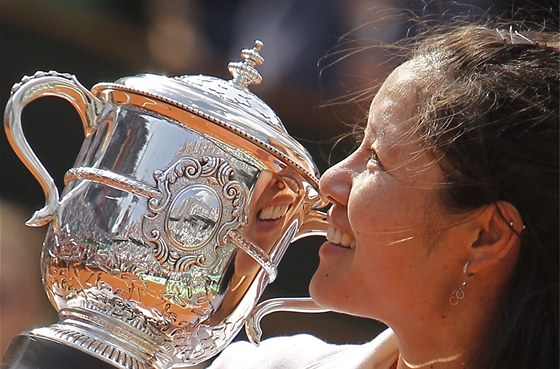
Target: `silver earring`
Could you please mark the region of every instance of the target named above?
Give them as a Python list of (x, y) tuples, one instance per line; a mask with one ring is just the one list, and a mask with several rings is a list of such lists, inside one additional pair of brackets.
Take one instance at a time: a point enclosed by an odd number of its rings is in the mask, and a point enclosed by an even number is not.
[(451, 297), (450, 296), (449, 302), (453, 305), (457, 305), (465, 296), (464, 289), (467, 285), (467, 281), (474, 275), (474, 273), (470, 273), (468, 272), (468, 268), (470, 264), (470, 261), (467, 261), (464, 266), (463, 269), (464, 279), (460, 287), (454, 290)]

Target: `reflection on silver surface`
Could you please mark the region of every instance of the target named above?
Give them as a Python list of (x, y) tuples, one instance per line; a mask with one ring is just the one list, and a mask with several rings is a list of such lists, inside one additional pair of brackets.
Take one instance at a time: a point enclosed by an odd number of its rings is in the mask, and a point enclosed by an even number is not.
[[(75, 77), (54, 72), (39, 73), (15, 86), (6, 110), (6, 127), (11, 145), (42, 186), (46, 195), (46, 204), (28, 223), (34, 227), (50, 223), (42, 258), (43, 277), (48, 296), (60, 315), (60, 322), (51, 326), (34, 330), (30, 334), (46, 337), (76, 347), (122, 368), (168, 368), (174, 365), (194, 365), (215, 355), (231, 341), (249, 317), (266, 285), (276, 278), (276, 268), (292, 239), (324, 232), (324, 215), (316, 210), (323, 204), (318, 195), (318, 172), (308, 153), (288, 134), (273, 111), (246, 89), (249, 82), (256, 81), (257, 47), (244, 51), (245, 61), (232, 66), (236, 73), (233, 82), (205, 76), (162, 77), (149, 75), (125, 78), (116, 82), (96, 85), (90, 92), (78, 83)], [(65, 176), (65, 187), (60, 197), (51, 177), (28, 145), (21, 129), (21, 110), (32, 101), (46, 95), (63, 97), (77, 109), (84, 126), (85, 140), (74, 166)], [(293, 301), (282, 304), (268, 304), (265, 313), (277, 310), (320, 311)]]

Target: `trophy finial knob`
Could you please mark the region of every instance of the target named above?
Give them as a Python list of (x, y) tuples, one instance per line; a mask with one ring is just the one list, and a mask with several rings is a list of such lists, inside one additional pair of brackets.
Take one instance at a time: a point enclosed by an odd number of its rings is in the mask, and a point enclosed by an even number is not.
[(244, 62), (230, 62), (228, 65), (228, 69), (233, 77), (232, 83), (239, 88), (243, 89), (244, 88), (251, 84), (258, 84), (262, 81), (262, 77), (255, 68), (256, 65), (263, 64), (264, 60), (262, 56), (258, 53), (263, 48), (263, 44), (260, 40), (256, 40), (253, 49), (243, 49), (241, 52)]

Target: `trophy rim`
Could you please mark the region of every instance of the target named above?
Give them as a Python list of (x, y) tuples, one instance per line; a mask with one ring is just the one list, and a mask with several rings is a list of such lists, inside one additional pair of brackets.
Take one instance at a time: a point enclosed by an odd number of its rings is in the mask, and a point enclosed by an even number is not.
[[(234, 134), (245, 142), (264, 150), (297, 172), (305, 178), (318, 190), (319, 182), (319, 171), (307, 150), (289, 136), (274, 128), (266, 131), (264, 135), (269, 138), (273, 134), (293, 144), (288, 147), (275, 146), (256, 136), (247, 132), (233, 124), (203, 111), (195, 108), (184, 102), (155, 93), (117, 83), (100, 83), (93, 86), (92, 91), (97, 97), (107, 99), (112, 103), (123, 106), (130, 105), (143, 109), (152, 111), (158, 115), (162, 115), (175, 121), (181, 125), (194, 129), (190, 124), (192, 120), (181, 118), (186, 113), (190, 113)], [(204, 134), (220, 139), (210, 126), (197, 125), (196, 130)], [(154, 76), (169, 79), (168, 77), (153, 75)], [(295, 160), (293, 156), (299, 157), (301, 160)], [(154, 99), (161, 104), (154, 104)], [(121, 96), (123, 92), (127, 96)], [(259, 122), (264, 126), (265, 122)]]

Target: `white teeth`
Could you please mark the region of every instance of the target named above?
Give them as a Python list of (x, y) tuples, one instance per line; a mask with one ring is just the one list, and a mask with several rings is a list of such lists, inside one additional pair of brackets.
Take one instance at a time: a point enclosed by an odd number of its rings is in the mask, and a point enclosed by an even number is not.
[(267, 207), (262, 210), (259, 215), (259, 219), (262, 220), (275, 220), (280, 218), (284, 216), (287, 212), (290, 206), (290, 204), (283, 204), (285, 205), (271, 206)]
[(327, 240), (335, 244), (345, 247), (353, 249), (355, 248), (356, 244), (355, 240), (349, 235), (345, 233), (343, 233), (339, 230), (332, 226), (329, 226), (327, 230)]

